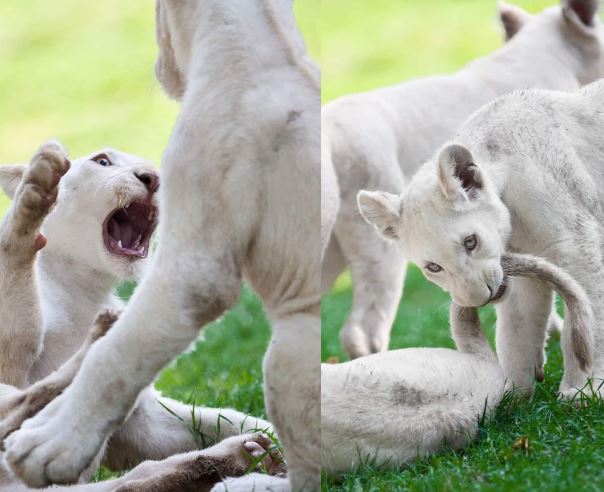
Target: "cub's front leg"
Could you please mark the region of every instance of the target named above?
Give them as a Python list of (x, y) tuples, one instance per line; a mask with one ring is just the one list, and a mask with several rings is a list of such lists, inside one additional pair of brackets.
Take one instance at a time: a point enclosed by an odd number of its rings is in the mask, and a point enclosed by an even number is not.
[(552, 308), (552, 302), (553, 294), (552, 289), (543, 283), (532, 279), (515, 277), (511, 279), (510, 292), (509, 297), (496, 306), (497, 312), (496, 345), (498, 358), (506, 379), (506, 389), (513, 389), (525, 391), (531, 396), (533, 392), (535, 379), (543, 381), (543, 369), (545, 362), (545, 344), (548, 325)]
[(41, 147), (34, 156), (29, 166), (8, 166), (0, 170), (0, 184), (7, 194), (13, 198), (13, 204), (0, 226), (0, 382), (22, 388), (27, 385), (29, 372), (39, 354), (43, 337), (42, 320), (34, 269), (35, 254), (46, 245), (46, 238), (39, 232), (43, 222), (57, 199), (59, 182), (70, 166), (64, 150), (59, 143), (49, 142)]

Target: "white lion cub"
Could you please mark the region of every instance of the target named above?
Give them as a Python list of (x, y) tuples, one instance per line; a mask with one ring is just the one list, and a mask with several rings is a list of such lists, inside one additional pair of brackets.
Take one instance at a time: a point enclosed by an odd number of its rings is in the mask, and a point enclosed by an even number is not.
[[(344, 97), (330, 103), (323, 109), (322, 132), (330, 138), (325, 154), (332, 159), (337, 175), (341, 201), (338, 210), (332, 203), (330, 208), (338, 215), (323, 264), (324, 290), (328, 289), (341, 271), (349, 264), (354, 286), (354, 297), (350, 315), (341, 333), (343, 346), (352, 358), (387, 349), (391, 327), (402, 292), (407, 258), (397, 245), (384, 243), (357, 214), (356, 194), (362, 189), (397, 192), (405, 186), (422, 163), (441, 145), (449, 139), (472, 113), (499, 95), (527, 87), (563, 90), (574, 90), (604, 75), (604, 34), (597, 16), (599, 2), (595, 0), (561, 0), (559, 6), (549, 8), (534, 16), (519, 8), (499, 2), (500, 15), (506, 30), (508, 41), (502, 48), (474, 61), (455, 74), (413, 80), (398, 85)], [(551, 320), (559, 326), (560, 319), (555, 316)]]
[[(158, 0), (157, 7), (158, 60), (155, 71), (166, 92), (183, 105), (162, 160), (161, 219), (158, 234), (158, 246), (149, 269), (124, 313), (107, 336), (92, 348), (70, 387), (6, 440), (6, 458), (14, 472), (33, 487), (75, 481), (108, 436), (129, 412), (141, 390), (151, 383), (159, 371), (199, 336), (199, 328), (214, 320), (237, 301), (244, 277), (264, 302), (273, 333), (264, 361), (266, 409), (281, 441), (288, 464), (288, 479), (271, 477), (270, 489), (312, 492), (320, 488), (320, 199), (320, 76), (317, 68), (308, 58), (290, 0)], [(234, 483), (221, 484), (222, 490), (259, 490), (266, 476), (247, 477)]]
[[(156, 193), (159, 187), (159, 175), (146, 159), (113, 149), (103, 149), (69, 163), (61, 146), (57, 142), (44, 145), (29, 165), (0, 166), (0, 186), (10, 197), (17, 196), (0, 229), (0, 369), (0, 383), (23, 388), (46, 377), (76, 353), (83, 344), (99, 312), (122, 307), (122, 303), (113, 293), (119, 281), (133, 278), (143, 270), (158, 217)], [(132, 412), (112, 436), (102, 458), (106, 465), (117, 470), (127, 469), (147, 459), (162, 459), (175, 454), (197, 449), (197, 444), (187, 425), (194, 420), (203, 433), (216, 442), (257, 429), (271, 429), (270, 423), (229, 409), (195, 408), (161, 396), (150, 386), (141, 393)], [(165, 410), (164, 405), (184, 420), (184, 424)], [(113, 360), (112, 364), (119, 365), (121, 360)]]
[(360, 192), (358, 199), (363, 215), (384, 235), (397, 241), (405, 252), (423, 271), (427, 278), (451, 293), (455, 302), (465, 306), (477, 306), (497, 301), (497, 352), (509, 384), (532, 392), (534, 371), (543, 365), (546, 326), (552, 303), (552, 289), (544, 283), (531, 279), (513, 279), (509, 294), (500, 264), (501, 255), (507, 250), (541, 256), (569, 272), (584, 288), (593, 306), (595, 321), (592, 327), (596, 354), (591, 367), (584, 360), (573, 361), (572, 341), (567, 341), (568, 333), (562, 334), (565, 369), (560, 391), (572, 394), (592, 377), (594, 388), (598, 389), (604, 377), (604, 276), (602, 221), (604, 193), (604, 147), (601, 142), (604, 129), (604, 82), (600, 81), (574, 93), (527, 90), (503, 97), (484, 107), (468, 120), (452, 143), (445, 145), (431, 160), (424, 164), (401, 195), (378, 192)]
[[(476, 436), (480, 419), (491, 412), (499, 403), (504, 393), (505, 377), (481, 329), (477, 308), (461, 307), (453, 302), (450, 314), (451, 331), (458, 350), (438, 348), (411, 348), (375, 354), (342, 364), (322, 364), (322, 465), (330, 473), (346, 472), (367, 459), (380, 466), (392, 467), (447, 449), (463, 448)], [(579, 340), (586, 340), (594, 316), (588, 298), (577, 282), (560, 269), (541, 259), (524, 255), (508, 254), (503, 257), (501, 266), (506, 275), (537, 278), (557, 290), (565, 300), (568, 311), (564, 329)]]

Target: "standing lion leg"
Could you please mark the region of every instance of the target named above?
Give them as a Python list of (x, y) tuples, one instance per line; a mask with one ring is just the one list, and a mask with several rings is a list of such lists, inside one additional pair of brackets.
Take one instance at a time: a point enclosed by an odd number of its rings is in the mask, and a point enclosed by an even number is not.
[(346, 260), (342, 252), (336, 237), (332, 234), (327, 245), (322, 261), (321, 280), (321, 291), (322, 295), (330, 294), (329, 293), (338, 277), (344, 270), (347, 267)]
[(543, 371), (545, 360), (545, 344), (548, 322), (552, 308), (552, 288), (541, 282), (528, 278), (515, 277), (511, 279), (510, 293), (509, 297), (496, 306), (497, 312), (497, 321), (496, 340), (497, 354), (506, 379), (506, 387), (524, 390), (532, 395), (535, 379), (542, 381), (544, 376)]
[(548, 332), (550, 335), (554, 333), (561, 333), (564, 325), (564, 319), (557, 313), (555, 300), (554, 300), (551, 314), (548, 323)]
[[(594, 346), (594, 357), (590, 373), (581, 372), (578, 367), (573, 368), (565, 358), (564, 369), (564, 374), (559, 390), (569, 398), (576, 394), (576, 389), (581, 389), (588, 393), (593, 389), (594, 393), (604, 394), (604, 339), (604, 285), (602, 281), (604, 277), (604, 267), (601, 262), (601, 252), (599, 244), (590, 245), (587, 241), (582, 244), (581, 254), (571, 255), (568, 251), (558, 252), (557, 257), (562, 259), (555, 263), (579, 283), (584, 290), (591, 303), (594, 319), (592, 330)], [(571, 345), (568, 339), (571, 335), (566, 333), (566, 325), (562, 331), (561, 340), (562, 347)], [(594, 222), (591, 226), (592, 230), (600, 232), (600, 224)], [(585, 388), (586, 384), (591, 384), (592, 388)]]
[(341, 213), (336, 224), (336, 237), (350, 266), (353, 284), (353, 301), (350, 314), (340, 334), (340, 338), (344, 348), (351, 358), (361, 357), (388, 349), (391, 329), (402, 294), (406, 270), (406, 261), (398, 244), (384, 241), (373, 228), (363, 220), (356, 210), (351, 214)]
[(339, 189), (337, 181), (337, 177), (331, 159), (331, 152), (329, 147), (328, 134), (324, 132), (321, 139), (321, 261), (323, 261), (337, 217), (339, 208)]
[(317, 313), (300, 313), (274, 319), (272, 323), (272, 338), (264, 360), (265, 390), (265, 397), (268, 414), (283, 445), (288, 462), (288, 472), (292, 492), (314, 492), (320, 488), (320, 346), (319, 342), (321, 325), (317, 306)]
[(273, 317), (271, 321), (273, 335), (264, 361), (265, 395), (267, 410), (284, 450), (287, 461), (289, 481), (281, 478), (255, 474), (251, 474), (241, 478), (228, 480), (216, 486), (212, 492), (247, 492), (253, 490), (268, 490), (276, 492), (314, 492), (320, 490), (320, 388), (321, 384), (319, 339), (320, 335), (320, 318), (318, 313), (305, 312), (284, 316)]

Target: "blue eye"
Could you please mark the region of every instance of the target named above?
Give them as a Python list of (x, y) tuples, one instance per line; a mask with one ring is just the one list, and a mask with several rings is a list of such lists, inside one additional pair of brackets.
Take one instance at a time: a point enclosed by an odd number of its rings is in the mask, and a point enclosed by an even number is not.
[(105, 167), (113, 165), (109, 157), (105, 154), (100, 154), (90, 159), (100, 165)]

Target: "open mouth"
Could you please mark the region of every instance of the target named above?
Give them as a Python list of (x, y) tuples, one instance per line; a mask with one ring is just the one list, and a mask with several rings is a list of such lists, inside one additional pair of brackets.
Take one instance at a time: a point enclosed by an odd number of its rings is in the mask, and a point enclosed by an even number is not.
[(501, 299), (505, 294), (507, 290), (507, 279), (504, 279), (499, 288), (497, 292), (493, 295), (489, 301), (490, 302), (495, 302)]
[(135, 201), (125, 207), (119, 208), (110, 213), (103, 225), (103, 234), (106, 247), (112, 253), (123, 257), (138, 258), (144, 258), (148, 255), (150, 239), (157, 225), (157, 208), (151, 202), (139, 202)]

